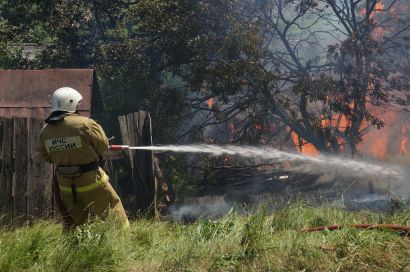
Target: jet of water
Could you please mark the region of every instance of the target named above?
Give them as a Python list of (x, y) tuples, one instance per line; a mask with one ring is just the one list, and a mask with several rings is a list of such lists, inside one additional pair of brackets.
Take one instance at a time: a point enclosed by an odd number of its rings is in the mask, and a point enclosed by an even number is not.
[(357, 160), (349, 159), (345, 157), (327, 156), (322, 155), (318, 156), (309, 156), (299, 153), (292, 153), (279, 150), (273, 148), (265, 147), (238, 146), (228, 145), (221, 146), (217, 145), (211, 145), (200, 144), (196, 145), (173, 145), (153, 146), (129, 147), (129, 149), (134, 150), (170, 151), (171, 152), (198, 153), (205, 153), (217, 156), (226, 154), (227, 155), (237, 155), (249, 158), (259, 158), (272, 160), (277, 162), (288, 161), (299, 161), (311, 163), (316, 165), (321, 169), (331, 168), (342, 169), (345, 175), (358, 175), (362, 176), (371, 175), (384, 175), (399, 178), (404, 176), (404, 171), (398, 167), (389, 166), (389, 167), (372, 163)]

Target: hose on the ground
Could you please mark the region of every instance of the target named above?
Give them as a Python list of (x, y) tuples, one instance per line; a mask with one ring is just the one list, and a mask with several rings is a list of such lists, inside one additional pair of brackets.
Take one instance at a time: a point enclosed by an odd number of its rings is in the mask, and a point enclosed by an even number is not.
[(406, 237), (410, 237), (410, 227), (406, 226), (397, 225), (391, 224), (354, 224), (350, 225), (339, 225), (321, 226), (317, 227), (307, 228), (300, 230), (303, 232), (317, 232), (326, 230), (331, 231), (335, 230), (339, 230), (343, 228), (354, 228), (370, 230), (389, 230), (398, 232), (401, 235)]

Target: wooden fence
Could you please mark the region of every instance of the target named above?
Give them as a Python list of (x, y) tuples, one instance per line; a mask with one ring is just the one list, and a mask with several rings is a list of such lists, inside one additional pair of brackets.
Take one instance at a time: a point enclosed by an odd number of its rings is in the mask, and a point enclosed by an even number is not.
[(2, 224), (17, 224), (33, 218), (48, 218), (54, 215), (52, 188), (53, 166), (43, 161), (36, 149), (39, 133), (43, 125), (42, 121), (37, 119), (15, 118), (10, 119), (4, 118), (0, 118), (0, 201), (0, 212), (2, 216), (1, 221)]
[[(122, 153), (123, 158), (117, 153), (109, 153), (105, 154), (108, 161), (106, 168), (110, 173), (112, 183), (120, 192), (125, 206), (128, 211), (135, 212), (154, 208), (153, 204), (155, 203), (157, 180), (154, 173), (154, 157), (152, 151), (133, 151), (129, 150)], [(139, 111), (118, 117), (120, 133), (122, 140), (115, 143), (133, 146), (141, 146), (152, 145), (152, 132), (151, 119), (149, 113), (144, 111)]]
[[(36, 149), (40, 131), (44, 121), (31, 118), (0, 118), (0, 225), (7, 225), (11, 224), (16, 225), (39, 218), (51, 218), (56, 215), (52, 190), (53, 166), (43, 161)], [(125, 201), (126, 207), (129, 212), (146, 209), (155, 203), (157, 180), (154, 175), (154, 161), (153, 153), (148, 151), (126, 152), (113, 153), (107, 152), (104, 156), (106, 163), (105, 169), (108, 173), (112, 183), (120, 195)], [(148, 112), (139, 111), (118, 118), (123, 144), (135, 146), (152, 144), (151, 119)]]

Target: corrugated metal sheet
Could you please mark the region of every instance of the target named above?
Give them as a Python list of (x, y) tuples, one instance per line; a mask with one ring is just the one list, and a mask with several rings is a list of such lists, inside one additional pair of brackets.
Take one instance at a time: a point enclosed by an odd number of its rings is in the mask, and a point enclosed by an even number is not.
[(72, 87), (81, 93), (84, 98), (79, 107), (80, 112), (86, 116), (98, 114), (102, 112), (102, 103), (95, 71), (91, 69), (54, 69), (50, 70), (6, 70), (0, 71), (0, 117), (30, 117), (44, 119), (49, 115), (51, 107), (49, 96), (57, 89), (61, 87)]

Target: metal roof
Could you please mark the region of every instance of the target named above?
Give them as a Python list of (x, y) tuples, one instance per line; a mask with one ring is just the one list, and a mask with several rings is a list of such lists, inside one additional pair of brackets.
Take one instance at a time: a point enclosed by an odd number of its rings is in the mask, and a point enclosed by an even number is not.
[(79, 107), (80, 113), (88, 117), (101, 113), (103, 109), (101, 97), (95, 71), (92, 69), (52, 69), (48, 70), (0, 70), (0, 117), (30, 117), (44, 119), (49, 115), (51, 107), (50, 101), (50, 97), (55, 90), (61, 87), (71, 87), (82, 93), (83, 99)]

